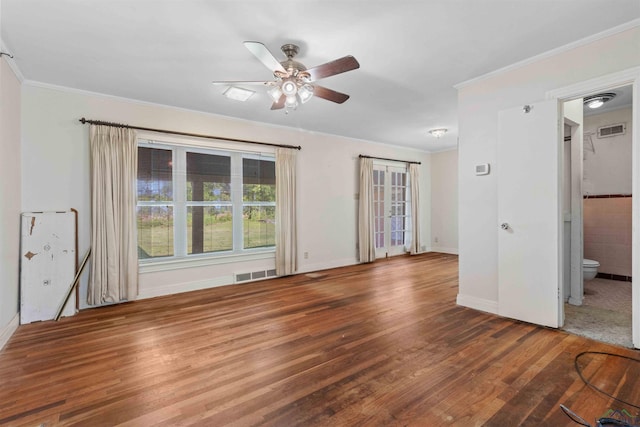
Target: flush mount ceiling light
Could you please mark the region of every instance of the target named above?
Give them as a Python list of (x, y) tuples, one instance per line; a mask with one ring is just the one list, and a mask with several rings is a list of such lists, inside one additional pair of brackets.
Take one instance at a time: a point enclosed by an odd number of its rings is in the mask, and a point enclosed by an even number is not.
[(586, 106), (591, 109), (596, 109), (601, 107), (607, 102), (611, 100), (616, 97), (616, 93), (603, 93), (599, 94), (593, 95), (584, 98), (583, 103)]
[(248, 84), (268, 86), (267, 92), (273, 101), (271, 110), (285, 109), (285, 112), (297, 108), (299, 104), (303, 104), (309, 101), (313, 96), (340, 104), (348, 100), (350, 96), (316, 84), (318, 80), (359, 68), (359, 64), (353, 56), (349, 55), (324, 64), (307, 69), (303, 64), (293, 59), (298, 53), (299, 47), (293, 44), (285, 44), (281, 48), (287, 59), (282, 62), (274, 57), (264, 44), (253, 41), (245, 41), (244, 44), (250, 52), (268, 68), (272, 71), (275, 80), (269, 81), (214, 81), (213, 84)]
[(437, 129), (433, 129), (429, 131), (430, 134), (435, 137), (438, 138), (442, 137), (448, 130), (449, 129), (443, 128), (439, 128)]
[(237, 87), (231, 86), (222, 94), (227, 97), (227, 98), (243, 102), (249, 99), (255, 92), (250, 90)]

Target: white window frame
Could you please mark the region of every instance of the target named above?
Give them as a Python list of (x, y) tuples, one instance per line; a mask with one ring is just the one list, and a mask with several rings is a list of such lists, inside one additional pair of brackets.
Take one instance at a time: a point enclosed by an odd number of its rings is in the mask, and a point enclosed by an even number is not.
[[(248, 205), (261, 206), (275, 206), (276, 202), (244, 202), (242, 183), (242, 159), (246, 158), (275, 161), (275, 151), (256, 151), (255, 146), (247, 144), (234, 144), (223, 141), (205, 141), (195, 138), (183, 138), (167, 135), (159, 136), (155, 134), (147, 135), (140, 133), (137, 138), (138, 147), (172, 150), (173, 174), (173, 200), (169, 202), (164, 201), (138, 202), (136, 206), (173, 206), (174, 256), (139, 259), (140, 273), (238, 262), (244, 261), (275, 258), (275, 246), (244, 249), (243, 218), (243, 207)], [(186, 152), (226, 156), (231, 157), (231, 202), (199, 202), (186, 200)], [(232, 250), (195, 254), (187, 254), (186, 216), (188, 206), (231, 206), (233, 218), (232, 238), (233, 244)]]

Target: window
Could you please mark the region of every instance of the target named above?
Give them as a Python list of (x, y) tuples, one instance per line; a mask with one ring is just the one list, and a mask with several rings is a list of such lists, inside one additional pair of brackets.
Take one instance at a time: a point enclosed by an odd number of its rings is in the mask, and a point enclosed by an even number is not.
[(147, 260), (170, 257), (175, 259), (196, 256), (223, 254), (236, 254), (259, 250), (272, 249), (275, 244), (275, 158), (269, 155), (227, 151), (145, 141), (139, 141), (138, 154), (138, 177), (137, 184), (138, 196), (137, 215), (139, 260)]
[(271, 247), (275, 245), (275, 162), (249, 158), (243, 158), (243, 248)]

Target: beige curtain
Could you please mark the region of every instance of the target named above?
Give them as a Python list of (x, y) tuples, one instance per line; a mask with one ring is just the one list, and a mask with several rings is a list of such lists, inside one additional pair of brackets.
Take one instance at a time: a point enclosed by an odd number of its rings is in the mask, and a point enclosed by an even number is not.
[(413, 255), (417, 254), (421, 252), (420, 229), (420, 211), (419, 206), (420, 202), (419, 197), (419, 165), (414, 163), (409, 165), (409, 177), (411, 201), (411, 236), (410, 253)]
[(361, 263), (372, 262), (375, 260), (374, 228), (373, 193), (373, 159), (369, 158), (360, 158), (360, 172), (359, 195), (358, 227), (359, 233), (359, 258)]
[(276, 275), (283, 276), (294, 274), (297, 269), (297, 240), (296, 217), (296, 149), (276, 148)]
[(91, 242), (92, 248), (91, 271), (88, 290), (87, 302), (91, 305), (135, 299), (138, 293), (138, 270), (136, 224), (137, 147), (133, 130), (115, 127), (91, 125), (90, 130), (92, 225)]

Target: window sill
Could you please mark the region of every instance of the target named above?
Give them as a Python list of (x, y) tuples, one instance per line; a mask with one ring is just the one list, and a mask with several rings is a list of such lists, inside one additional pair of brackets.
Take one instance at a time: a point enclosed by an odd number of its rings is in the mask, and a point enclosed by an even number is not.
[(226, 264), (266, 259), (275, 259), (275, 249), (272, 250), (249, 253), (224, 255), (212, 257), (214, 256), (175, 259), (156, 261), (145, 261), (139, 262), (139, 274), (176, 270), (179, 269), (203, 267)]

